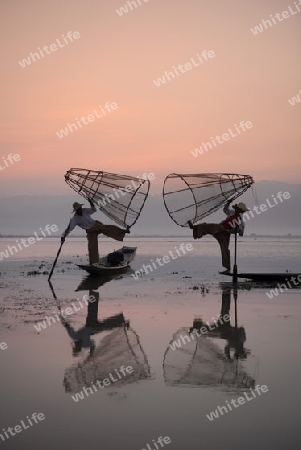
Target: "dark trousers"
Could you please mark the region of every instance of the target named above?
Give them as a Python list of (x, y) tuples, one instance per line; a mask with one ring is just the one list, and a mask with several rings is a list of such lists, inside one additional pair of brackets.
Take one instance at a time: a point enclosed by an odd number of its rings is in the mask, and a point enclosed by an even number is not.
[(229, 248), (230, 238), (230, 234), (221, 224), (207, 223), (201, 223), (193, 226), (193, 235), (194, 239), (199, 239), (203, 236), (208, 234), (213, 236), (218, 242), (220, 246), (222, 258), (222, 264), (226, 269), (230, 270), (231, 265), (230, 264), (230, 252)]
[(126, 231), (114, 225), (106, 225), (96, 220), (94, 226), (88, 230), (86, 230), (87, 237), (88, 243), (88, 247), (89, 259), (90, 265), (99, 262), (98, 239), (98, 235), (103, 234), (114, 239), (119, 241), (123, 241)]

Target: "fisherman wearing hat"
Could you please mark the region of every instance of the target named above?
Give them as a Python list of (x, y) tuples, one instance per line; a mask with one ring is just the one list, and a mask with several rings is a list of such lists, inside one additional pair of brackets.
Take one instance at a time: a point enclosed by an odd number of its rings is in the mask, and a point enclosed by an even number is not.
[(195, 225), (190, 221), (188, 222), (189, 226), (193, 231), (193, 235), (194, 239), (199, 239), (203, 236), (208, 234), (213, 236), (218, 242), (221, 248), (222, 260), (222, 265), (227, 269), (219, 273), (225, 274), (229, 274), (231, 269), (230, 260), (230, 253), (229, 246), (231, 234), (238, 232), (239, 236), (243, 236), (245, 225), (243, 219), (243, 213), (249, 210), (244, 203), (233, 204), (233, 209), (230, 209), (231, 200), (225, 204), (223, 211), (228, 217), (219, 224), (209, 223), (203, 223)]
[(71, 219), (68, 226), (62, 235), (61, 242), (63, 243), (68, 234), (77, 226), (78, 226), (86, 231), (88, 243), (89, 261), (91, 265), (99, 261), (98, 242), (98, 235), (101, 233), (109, 237), (119, 241), (123, 241), (125, 234), (131, 232), (128, 226), (126, 230), (124, 230), (114, 225), (105, 225), (101, 222), (92, 218), (91, 215), (95, 213), (96, 209), (94, 203), (89, 199), (90, 208), (82, 208), (83, 204), (76, 202), (73, 203), (73, 211), (74, 215)]

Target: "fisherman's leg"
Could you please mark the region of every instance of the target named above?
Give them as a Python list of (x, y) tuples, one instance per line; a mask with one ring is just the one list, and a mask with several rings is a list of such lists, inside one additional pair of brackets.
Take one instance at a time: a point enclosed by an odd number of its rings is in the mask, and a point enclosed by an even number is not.
[(202, 224), (194, 225), (193, 226), (193, 238), (195, 239), (199, 239), (203, 236), (208, 234), (213, 236), (219, 232), (220, 230), (220, 226), (219, 224), (211, 223), (200, 223)]
[(88, 249), (90, 265), (98, 262), (99, 260), (98, 241), (98, 232), (94, 231), (87, 230)]
[(119, 241), (123, 241), (125, 234), (129, 233), (129, 229), (122, 229), (117, 226), (113, 225), (105, 225), (102, 223), (98, 221), (96, 221), (94, 227), (93, 225), (93, 230), (97, 231), (98, 234), (102, 233), (103, 234), (108, 237), (112, 238)]
[(226, 231), (221, 231), (213, 236), (218, 240), (221, 249), (222, 259), (222, 265), (228, 270), (232, 269), (231, 268), (230, 259), (230, 252), (229, 248), (230, 238), (230, 234), (225, 230)]

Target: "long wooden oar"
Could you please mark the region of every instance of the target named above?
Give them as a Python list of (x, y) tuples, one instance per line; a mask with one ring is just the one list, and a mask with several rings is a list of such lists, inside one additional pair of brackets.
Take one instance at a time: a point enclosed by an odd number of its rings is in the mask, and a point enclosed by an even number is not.
[(49, 282), (51, 278), (55, 267), (59, 256), (63, 245), (64, 241), (61, 241), (61, 244), (57, 253), (57, 255), (54, 262), (48, 278), (48, 280)]
[(234, 259), (233, 276), (232, 281), (233, 283), (237, 283), (238, 279), (237, 262), (237, 240), (238, 226), (236, 226), (235, 231), (235, 246)]

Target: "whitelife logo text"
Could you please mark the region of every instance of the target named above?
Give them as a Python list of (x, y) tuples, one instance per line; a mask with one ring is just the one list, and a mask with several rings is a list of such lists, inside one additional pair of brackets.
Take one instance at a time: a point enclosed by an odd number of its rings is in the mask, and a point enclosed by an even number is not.
[(195, 157), (204, 153), (205, 152), (207, 152), (214, 147), (217, 147), (217, 144), (222, 144), (232, 138), (236, 137), (249, 129), (253, 128), (253, 124), (249, 121), (245, 122), (246, 121), (241, 121), (239, 125), (234, 124), (235, 130), (238, 133), (233, 132), (231, 128), (228, 129), (226, 133), (224, 133), (220, 136), (221, 135), (216, 135), (214, 138), (210, 136), (211, 142), (202, 142), (202, 143), (199, 148), (197, 148), (193, 150), (191, 150), (192, 155)]
[(58, 132), (56, 132), (56, 135), (61, 139), (65, 136), (67, 136), (74, 131), (76, 131), (80, 128), (82, 128), (82, 124), (87, 125), (92, 122), (94, 122), (96, 118), (98, 119), (106, 115), (104, 108), (107, 110), (107, 114), (114, 110), (118, 108), (118, 106), (116, 102), (106, 102), (103, 109), (101, 105), (99, 107), (102, 113), (103, 114), (99, 114), (99, 112), (95, 109), (94, 108), (93, 113), (86, 116), (81, 116), (81, 119), (75, 118), (77, 125), (74, 123), (67, 123), (67, 127), (66, 127)]
[(19, 61), (19, 63), (23, 69), (27, 66), (31, 65), (31, 63), (41, 59), (41, 57), (44, 58), (45, 56), (54, 52), (60, 48), (63, 48), (75, 39), (75, 40), (80, 38), (80, 33), (77, 31), (73, 32), (69, 31), (66, 38), (63, 34), (62, 39), (60, 38), (63, 42), (62, 42), (58, 39), (56, 39), (56, 43), (54, 43), (48, 46), (44, 45), (45, 46), (41, 49), (39, 46), (38, 49), (39, 53), (35, 52), (35, 53), (30, 52), (29, 56), (21, 61)]
[(168, 81), (177, 77), (182, 73), (185, 73), (190, 70), (194, 68), (199, 66), (210, 59), (215, 57), (215, 53), (211, 50), (207, 52), (205, 49), (201, 54), (201, 57), (198, 53), (197, 56), (197, 61), (193, 58), (191, 58), (189, 62), (187, 62), (184, 64), (179, 64), (177, 67), (173, 66), (173, 70), (169, 72), (165, 71), (163, 75), (155, 80), (153, 80), (154, 84), (158, 87), (159, 87), (163, 84), (164, 84)]

